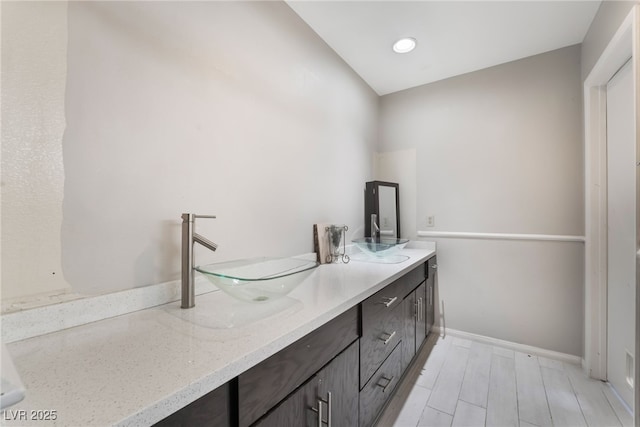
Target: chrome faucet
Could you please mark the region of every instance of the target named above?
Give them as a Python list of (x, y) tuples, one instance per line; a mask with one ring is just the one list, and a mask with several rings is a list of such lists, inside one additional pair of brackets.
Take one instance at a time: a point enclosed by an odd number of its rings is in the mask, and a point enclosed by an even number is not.
[(181, 267), (182, 271), (181, 278), (181, 308), (191, 308), (195, 306), (194, 266), (194, 243), (196, 242), (214, 252), (217, 248), (217, 244), (195, 232), (195, 222), (196, 218), (216, 218), (216, 216), (210, 215), (201, 215), (182, 213), (182, 242)]
[(375, 214), (371, 214), (371, 237), (374, 238), (378, 237), (380, 230), (376, 222), (377, 220), (377, 215)]

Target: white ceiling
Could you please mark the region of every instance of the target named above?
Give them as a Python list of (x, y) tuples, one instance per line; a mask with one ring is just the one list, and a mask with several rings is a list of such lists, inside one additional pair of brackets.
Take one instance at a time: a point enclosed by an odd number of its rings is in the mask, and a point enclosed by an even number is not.
[[(383, 95), (571, 45), (581, 43), (600, 4), (600, 0), (580, 1), (341, 1), (310, 1), (288, 0), (288, 5), (379, 94)], [(395, 54), (390, 47), (397, 39), (408, 36), (416, 38), (418, 45), (413, 52), (406, 54)]]

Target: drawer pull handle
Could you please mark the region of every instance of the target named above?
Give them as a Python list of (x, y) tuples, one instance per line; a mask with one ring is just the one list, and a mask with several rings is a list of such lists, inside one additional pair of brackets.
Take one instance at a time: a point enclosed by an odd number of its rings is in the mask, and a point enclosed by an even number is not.
[(388, 307), (392, 305), (398, 298), (399, 297), (391, 297), (393, 298), (386, 297), (381, 298), (386, 301), (380, 302), (377, 304), (381, 304), (386, 306), (384, 307)]
[(379, 337), (379, 340), (383, 341), (384, 345), (387, 345), (393, 338), (396, 334), (396, 331), (395, 331), (390, 334), (388, 334), (384, 333), (389, 336), (385, 339), (384, 337)]
[(433, 269), (437, 269), (438, 267), (438, 265), (436, 264), (434, 264), (430, 267)]
[(382, 392), (385, 393), (387, 388), (391, 385), (395, 377), (396, 376), (392, 376), (389, 378), (383, 375), (382, 374), (381, 380), (384, 380), (388, 382), (384, 385), (383, 385), (378, 382), (376, 385), (380, 387), (382, 387)]

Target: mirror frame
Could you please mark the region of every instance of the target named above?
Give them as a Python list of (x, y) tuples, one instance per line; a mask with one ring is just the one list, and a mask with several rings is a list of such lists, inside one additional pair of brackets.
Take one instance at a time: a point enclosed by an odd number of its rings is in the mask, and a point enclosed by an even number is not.
[(371, 214), (375, 214), (380, 218), (379, 199), (379, 187), (382, 186), (395, 188), (396, 192), (395, 193), (396, 222), (397, 238), (401, 238), (399, 202), (399, 184), (385, 181), (372, 181), (366, 182), (365, 189), (365, 208), (364, 223), (365, 237), (380, 237), (378, 236), (372, 236), (370, 218), (371, 220)]

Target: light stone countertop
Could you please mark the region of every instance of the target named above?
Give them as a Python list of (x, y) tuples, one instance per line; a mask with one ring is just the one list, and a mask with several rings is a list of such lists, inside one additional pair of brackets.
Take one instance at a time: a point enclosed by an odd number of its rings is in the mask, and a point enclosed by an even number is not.
[[(64, 426), (151, 425), (225, 383), (354, 306), (435, 254), (435, 248), (423, 244), (422, 248), (405, 249), (399, 253), (410, 258), (399, 264), (381, 264), (353, 260), (348, 264), (321, 265), (285, 298), (265, 304), (254, 304), (238, 301), (220, 291), (196, 296), (196, 308), (184, 310), (175, 302), (12, 343), (7, 346), (27, 391), (23, 401), (9, 408), (0, 418), (3, 425), (59, 425)], [(56, 410), (56, 421), (30, 420), (30, 410)], [(26, 410), (26, 420), (12, 420), (20, 410)]]

